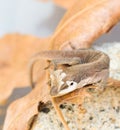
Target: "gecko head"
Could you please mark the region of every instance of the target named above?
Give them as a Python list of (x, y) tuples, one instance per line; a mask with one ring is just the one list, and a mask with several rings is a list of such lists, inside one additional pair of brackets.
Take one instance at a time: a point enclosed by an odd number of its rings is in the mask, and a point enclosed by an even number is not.
[(63, 80), (67, 77), (67, 75), (64, 71), (63, 73), (63, 70), (59, 69), (55, 71), (52, 71), (50, 75), (51, 85), (50, 95), (54, 97), (56, 97), (64, 95), (69, 93), (75, 90), (76, 88), (77, 90), (77, 85), (78, 85), (75, 81), (69, 80), (71, 81), (67, 80), (68, 81)]

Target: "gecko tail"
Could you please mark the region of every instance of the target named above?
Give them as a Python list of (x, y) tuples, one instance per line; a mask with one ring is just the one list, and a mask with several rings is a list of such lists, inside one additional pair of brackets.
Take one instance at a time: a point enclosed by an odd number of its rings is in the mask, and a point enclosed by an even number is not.
[(32, 58), (28, 66), (29, 80), (30, 86), (33, 88), (35, 88), (35, 82), (33, 81), (34, 77), (33, 79), (34, 73), (34, 67), (37, 62), (41, 60), (40, 56), (39, 58), (37, 57), (38, 58), (35, 57), (33, 58)]
[[(28, 66), (29, 70), (28, 69), (29, 73), (28, 71), (29, 75), (29, 82), (31, 87), (34, 88), (35, 88), (35, 81), (34, 83), (33, 78), (34, 72), (33, 74), (34, 70), (34, 67), (36, 63), (42, 59), (46, 59), (49, 63), (49, 65), (48, 66), (44, 68), (44, 70), (49, 69), (49, 67), (53, 64), (55, 64), (50, 62), (53, 57), (53, 54), (51, 55), (50, 51), (43, 51), (41, 52), (40, 52), (32, 56), (30, 62)], [(55, 52), (54, 52), (52, 53), (57, 53)]]

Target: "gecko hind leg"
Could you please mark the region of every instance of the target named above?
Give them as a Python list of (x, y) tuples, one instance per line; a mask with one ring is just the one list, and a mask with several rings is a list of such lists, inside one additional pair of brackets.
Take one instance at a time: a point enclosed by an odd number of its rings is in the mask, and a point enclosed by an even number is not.
[[(36, 62), (40, 61), (41, 59), (38, 58), (38, 59), (37, 58), (33, 58), (29, 64), (28, 68), (29, 68), (29, 82), (30, 82), (30, 85), (32, 88), (35, 88), (35, 84), (37, 84), (33, 81), (33, 71), (34, 71), (34, 66), (35, 66)], [(50, 66), (51, 64), (47, 67), (45, 69), (48, 69)], [(54, 65), (55, 66), (55, 65)], [(55, 67), (54, 68), (55, 68)]]

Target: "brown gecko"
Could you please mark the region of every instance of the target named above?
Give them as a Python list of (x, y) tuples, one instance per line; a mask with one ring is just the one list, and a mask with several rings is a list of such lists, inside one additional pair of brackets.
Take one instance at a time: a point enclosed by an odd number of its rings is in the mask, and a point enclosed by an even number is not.
[[(81, 50), (63, 51), (44, 51), (37, 54), (33, 57), (30, 66), (30, 81), (32, 86), (34, 86), (33, 83), (32, 78), (33, 66), (36, 61), (41, 59), (43, 58), (49, 61), (51, 61), (51, 64), (54, 64), (56, 71), (56, 67), (58, 64), (65, 65), (69, 65), (67, 68), (66, 66), (62, 73), (60, 74), (64, 73), (65, 76), (63, 80), (64, 84), (63, 84), (58, 88), (57, 84), (52, 83), (53, 85), (51, 89), (50, 94), (53, 96), (59, 96), (59, 93), (63, 94), (68, 92), (62, 91), (65, 90), (71, 85), (72, 86), (76, 86), (75, 84), (76, 82), (78, 87), (75, 89), (83, 87), (89, 84), (93, 84), (98, 83), (101, 88), (105, 86), (104, 85), (109, 74), (109, 57), (104, 53), (100, 51), (89, 49), (81, 49)], [(72, 82), (67, 82), (67, 81), (71, 81)], [(60, 73), (60, 72), (61, 71), (57, 72)]]
[[(104, 53), (100, 51), (89, 49), (80, 49), (82, 50), (63, 51), (44, 51), (37, 54), (33, 57), (30, 66), (30, 80), (32, 87), (33, 85), (33, 67), (35, 62), (41, 59), (45, 59), (49, 61), (50, 61), (50, 65), (53, 64), (55, 68), (51, 74), (50, 73), (51, 86), (50, 95), (53, 97), (52, 100), (54, 106), (56, 111), (60, 118), (66, 129), (67, 130), (69, 130), (69, 128), (60, 111), (58, 106), (55, 103), (54, 97), (62, 96), (63, 95), (71, 92), (79, 88), (81, 88), (87, 85), (92, 84), (96, 84), (97, 87), (98, 85), (98, 89), (103, 89), (106, 83), (106, 81), (109, 75), (109, 62), (110, 60), (108, 56)], [(58, 69), (57, 65), (62, 65), (63, 67), (63, 69)]]

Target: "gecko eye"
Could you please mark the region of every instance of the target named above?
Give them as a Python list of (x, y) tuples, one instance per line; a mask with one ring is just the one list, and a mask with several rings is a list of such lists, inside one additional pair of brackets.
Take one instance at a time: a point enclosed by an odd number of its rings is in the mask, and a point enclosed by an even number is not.
[(71, 88), (76, 88), (77, 86), (77, 82), (71, 81), (66, 81), (67, 86)]
[(71, 82), (70, 85), (71, 86), (75, 83)]

